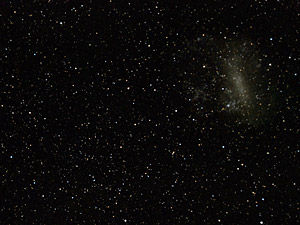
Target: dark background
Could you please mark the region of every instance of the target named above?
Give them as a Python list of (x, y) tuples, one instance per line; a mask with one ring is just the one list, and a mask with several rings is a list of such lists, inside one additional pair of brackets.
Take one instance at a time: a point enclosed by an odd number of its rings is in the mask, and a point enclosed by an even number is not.
[[(17, 2), (1, 1), (1, 74), (0, 78), (1, 154), (1, 183), (3, 196), (1, 203), (1, 224), (239, 224), (299, 224), (299, 157), (300, 153), (299, 138), (299, 62), (300, 7), (297, 1), (221, 1), (172, 1), (163, 3), (152, 1), (51, 1)], [(273, 64), (268, 73), (272, 80), (273, 98), (276, 105), (266, 121), (257, 126), (235, 123), (234, 119), (217, 113), (208, 116), (197, 114), (188, 98), (183, 84), (185, 79), (181, 72), (191, 64), (179, 58), (189, 54), (188, 43), (204, 35), (219, 39), (230, 38), (251, 40), (265, 57), (264, 65)]]

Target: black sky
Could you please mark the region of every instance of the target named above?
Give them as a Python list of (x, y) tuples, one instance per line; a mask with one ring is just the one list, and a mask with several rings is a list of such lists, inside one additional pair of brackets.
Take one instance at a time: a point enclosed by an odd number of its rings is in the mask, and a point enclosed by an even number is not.
[[(3, 197), (1, 207), (1, 224), (271, 224), (299, 224), (299, 158), (300, 152), (299, 129), (299, 64), (300, 10), (297, 1), (252, 1), (176, 1), (172, 2), (140, 1), (65, 1), (1, 2), (1, 46), (0, 106), (1, 130), (1, 180)], [(238, 65), (243, 69), (239, 76), (247, 81), (253, 79), (246, 87), (253, 97), (251, 104), (238, 105), (235, 112), (222, 108), (228, 99), (233, 103), (240, 100), (231, 95), (224, 97), (221, 87), (228, 88), (219, 75), (230, 76), (224, 65), (224, 58), (230, 58), (232, 53), (246, 59)]]

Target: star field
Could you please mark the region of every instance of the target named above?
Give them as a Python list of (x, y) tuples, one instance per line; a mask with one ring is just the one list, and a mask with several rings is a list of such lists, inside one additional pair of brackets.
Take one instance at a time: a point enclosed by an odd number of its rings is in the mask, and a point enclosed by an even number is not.
[(203, 1), (164, 2), (104, 1), (50, 1), (14, 2), (5, 0), (0, 3), (1, 32), (0, 105), (1, 127), (0, 141), (1, 151), (1, 185), (3, 194), (0, 213), (1, 224), (235, 224), (300, 224), (300, 160), (300, 109), (299, 105), (300, 87), (300, 4), (295, 0)]

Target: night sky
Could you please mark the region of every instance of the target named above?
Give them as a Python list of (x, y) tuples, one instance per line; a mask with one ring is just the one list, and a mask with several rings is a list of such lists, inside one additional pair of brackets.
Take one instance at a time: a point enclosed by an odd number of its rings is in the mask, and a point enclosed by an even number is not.
[(252, 0), (236, 1), (230, 0), (168, 1), (71, 1), (36, 0), (31, 2), (2, 0), (0, 4), (1, 24), (0, 104), (1, 184), (1, 224), (23, 225), (38, 224), (170, 224), (294, 225), (300, 224), (300, 8), (298, 0)]

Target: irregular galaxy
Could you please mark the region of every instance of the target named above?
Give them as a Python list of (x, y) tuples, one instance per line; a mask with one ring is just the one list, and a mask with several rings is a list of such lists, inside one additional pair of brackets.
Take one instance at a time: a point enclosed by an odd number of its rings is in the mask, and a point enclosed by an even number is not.
[[(187, 52), (181, 51), (179, 58), (183, 61), (190, 61), (189, 70), (181, 72), (185, 80), (185, 93), (192, 104), (192, 111), (199, 116), (215, 116), (220, 113), (231, 118), (238, 123), (247, 123), (255, 126), (268, 121), (273, 116), (271, 110), (275, 94), (270, 88), (264, 89), (269, 80), (266, 77), (267, 71), (262, 68), (261, 63), (261, 54), (251, 41), (239, 40), (235, 38), (231, 40), (224, 41), (213, 37), (206, 40), (205, 45), (198, 41), (203, 39), (197, 39), (192, 46), (188, 43), (189, 49)], [(208, 65), (199, 66), (201, 60), (205, 61)], [(205, 51), (201, 52), (204, 47)]]

